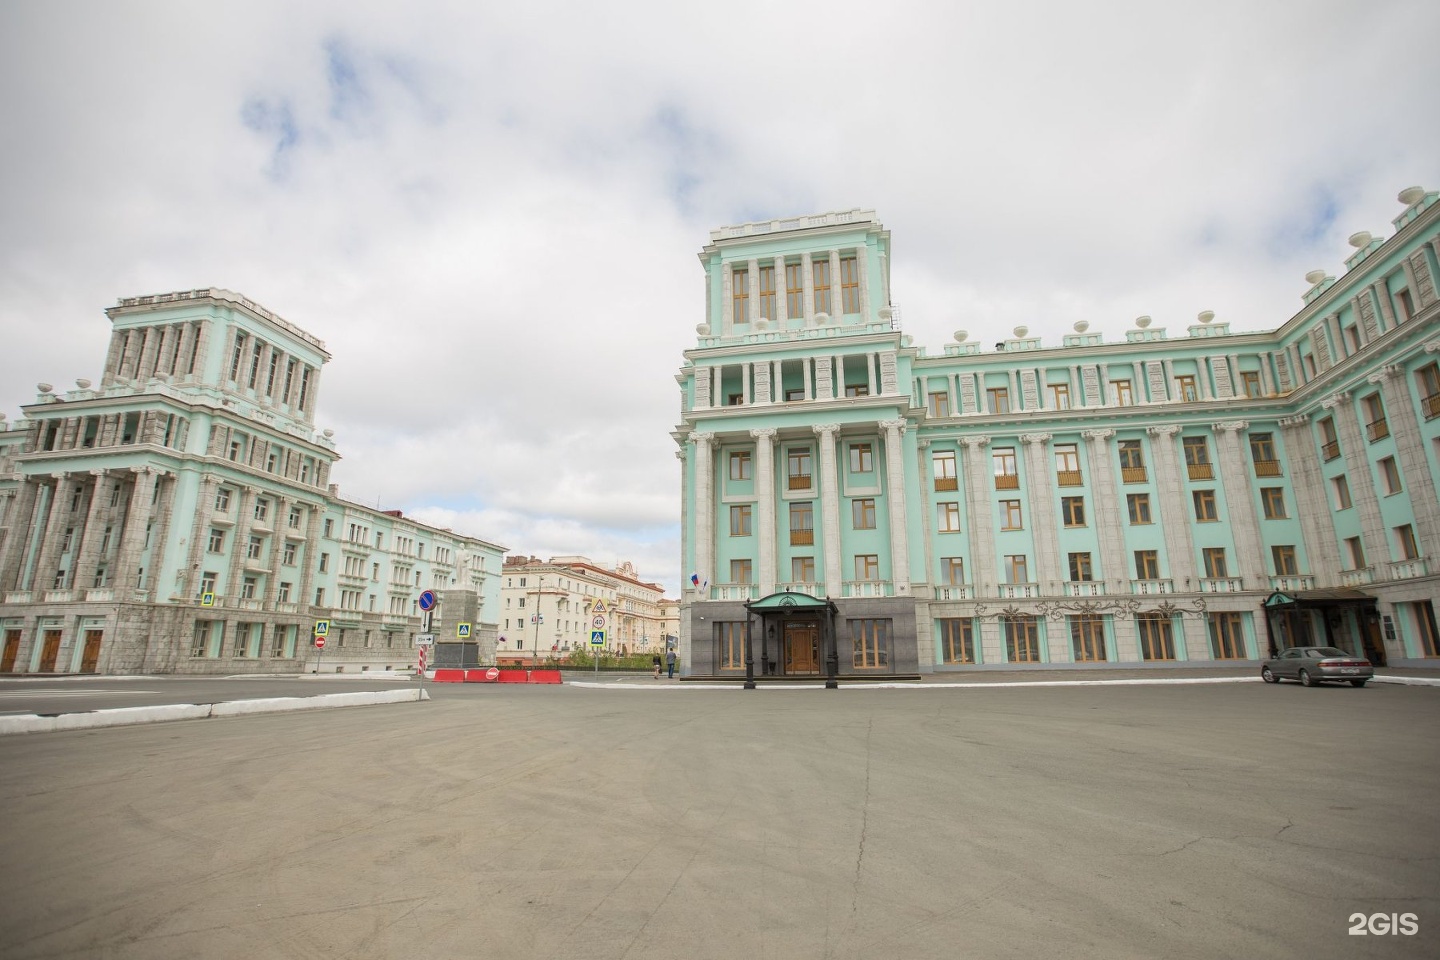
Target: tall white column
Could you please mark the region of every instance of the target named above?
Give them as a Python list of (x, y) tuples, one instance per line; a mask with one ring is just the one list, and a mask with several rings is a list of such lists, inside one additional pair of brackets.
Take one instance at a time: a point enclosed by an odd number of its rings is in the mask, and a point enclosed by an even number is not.
[(1168, 491), (1171, 495), (1160, 497), (1157, 504), (1167, 554), (1169, 577), (1186, 590), (1198, 589), (1193, 540), (1191, 532), (1192, 504), (1185, 498), (1186, 486), (1182, 468), (1183, 456), (1180, 446), (1180, 427), (1176, 425), (1164, 425), (1147, 428), (1156, 454), (1157, 488), (1162, 491)]
[(1333, 586), (1338, 584), (1337, 574), (1340, 568), (1339, 552), (1332, 519), (1332, 509), (1327, 500), (1326, 482), (1322, 473), (1308, 416), (1302, 414), (1280, 420), (1284, 436), (1290, 470), (1294, 473), (1293, 491), (1296, 511), (1300, 522), (1310, 568), (1317, 578), (1317, 586)]
[(1112, 428), (1082, 431), (1082, 436), (1087, 442), (1087, 458), (1093, 492), (1100, 557), (1101, 578), (1106, 584), (1107, 593), (1114, 595), (1128, 593), (1128, 568), (1124, 554), (1125, 545), (1123, 521), (1120, 514), (1120, 500), (1114, 474), (1114, 461), (1110, 445), (1116, 433)]
[(1054, 505), (1053, 486), (1054, 471), (1048, 447), (1053, 435), (1047, 433), (1021, 434), (1020, 440), (1025, 444), (1026, 471), (1030, 489), (1029, 503), (1024, 506), (1030, 513), (1029, 520), (1037, 549), (1036, 581), (1040, 586), (1041, 595), (1063, 596), (1057, 546), (1059, 542)]
[(158, 472), (154, 468), (142, 467), (137, 469), (125, 518), (114, 583), (118, 598), (120, 591), (125, 591), (127, 595), (136, 588), (135, 580), (139, 562), (144, 546), (144, 533), (150, 518)]
[(55, 588), (56, 569), (62, 550), (64, 529), (70, 513), (70, 504), (74, 490), (83, 482), (70, 473), (56, 473), (52, 475), (54, 482), (54, 492), (49, 504), (49, 509), (37, 561), (31, 573), (30, 587), (38, 592)]
[[(1375, 487), (1375, 481), (1367, 451), (1367, 444), (1359, 429), (1357, 413), (1351, 394), (1343, 392), (1332, 395), (1321, 403), (1323, 409), (1333, 410), (1348, 476), (1350, 490), (1361, 528), (1361, 543), (1367, 565), (1388, 555), (1387, 542)], [(1341, 567), (1346, 567), (1350, 561), (1348, 556), (1341, 556)]]
[(972, 566), (970, 577), (977, 601), (996, 596), (997, 579), (992, 512), (992, 497), (988, 486), (992, 473), (986, 460), (985, 448), (992, 439), (988, 436), (979, 435), (959, 438), (966, 449), (964, 473), (967, 495), (965, 499), (968, 542)]
[(1246, 590), (1260, 590), (1269, 585), (1259, 532), (1259, 521), (1255, 510), (1252, 489), (1253, 483), (1248, 471), (1250, 462), (1239, 435), (1250, 427), (1248, 421), (1233, 421), (1212, 424), (1217, 441), (1218, 461), (1237, 553), (1237, 565)]
[(860, 307), (862, 322), (868, 323), (873, 319), (868, 272), (867, 246), (861, 244), (856, 251), (856, 260), (857, 278), (859, 283)]
[[(712, 448), (715, 438), (714, 433), (696, 433), (688, 435), (695, 449), (695, 563), (702, 582), (713, 578), (718, 580), (718, 571), (713, 570), (714, 558), (714, 518), (713, 465)], [(703, 600), (709, 597), (699, 596)]]
[(803, 317), (808, 321), (815, 314), (814, 297), (814, 287), (813, 268), (811, 254), (807, 251), (802, 254), (801, 259), (802, 286), (803, 290)]
[(907, 421), (900, 419), (880, 421), (879, 425), (885, 430), (887, 478), (886, 498), (889, 516), (891, 557), (891, 578), (897, 595), (910, 596), (910, 580), (908, 548), (908, 529), (905, 505), (906, 498), (902, 440)]
[(783, 255), (777, 255), (774, 260), (776, 295), (776, 318), (779, 329), (784, 330), (789, 316), (788, 287), (785, 259)]
[[(1382, 387), (1387, 418), (1390, 422), (1403, 478), (1415, 518), (1417, 540), (1433, 553), (1440, 550), (1440, 502), (1426, 455), (1422, 430), (1409, 392), (1404, 385), (1402, 368), (1389, 364), (1370, 375), (1367, 380)], [(1440, 353), (1440, 341), (1426, 347), (1434, 346)]]
[(756, 463), (755, 482), (757, 497), (757, 510), (755, 535), (759, 548), (759, 596), (767, 596), (775, 591), (777, 578), (776, 511), (776, 489), (774, 465), (774, 441), (777, 431), (773, 428), (762, 428), (749, 431), (756, 444)]
[(733, 289), (734, 285), (733, 264), (727, 262), (722, 265), (722, 300), (719, 323), (715, 325), (716, 332), (722, 335), (729, 333), (733, 327)]
[(835, 450), (839, 429), (839, 424), (819, 424), (812, 427), (813, 431), (819, 438), (819, 448), (821, 495), (821, 521), (818, 527), (823, 538), (824, 582), (827, 596), (838, 597), (843, 595), (843, 576), (840, 548), (839, 484)]
[(748, 282), (747, 313), (746, 320), (753, 324), (761, 318), (759, 293), (759, 263), (758, 259), (753, 258), (748, 261)]
[(843, 298), (841, 290), (840, 257), (838, 249), (829, 250), (830, 271), (829, 286), (830, 314), (832, 322), (843, 316)]

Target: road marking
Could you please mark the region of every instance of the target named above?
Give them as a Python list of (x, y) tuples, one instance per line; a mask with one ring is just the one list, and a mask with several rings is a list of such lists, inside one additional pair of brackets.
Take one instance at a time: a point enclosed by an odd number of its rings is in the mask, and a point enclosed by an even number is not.
[(121, 691), (106, 689), (73, 689), (75, 690), (17, 691), (0, 691), (0, 699), (42, 698), (124, 694), (131, 695), (147, 695), (161, 693), (154, 690), (139, 690), (129, 689)]

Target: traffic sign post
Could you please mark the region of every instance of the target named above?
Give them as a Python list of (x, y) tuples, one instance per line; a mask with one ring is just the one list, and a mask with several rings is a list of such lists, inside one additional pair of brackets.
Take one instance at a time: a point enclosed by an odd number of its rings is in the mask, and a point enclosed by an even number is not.
[(324, 621), (316, 623), (316, 632), (313, 638), (313, 642), (319, 653), (317, 656), (317, 664), (315, 672), (318, 677), (323, 660), (323, 650), (325, 645), (326, 639), (325, 633), (320, 632), (321, 624), (325, 624), (328, 630), (328, 623)]
[[(598, 615), (593, 618), (592, 623), (596, 628), (591, 630), (590, 635), (590, 643), (592, 648), (597, 647), (603, 648), (605, 641), (605, 632), (603, 628), (605, 620), (603, 616)], [(598, 665), (600, 654), (599, 650), (594, 651), (595, 657), (594, 672), (598, 678)]]

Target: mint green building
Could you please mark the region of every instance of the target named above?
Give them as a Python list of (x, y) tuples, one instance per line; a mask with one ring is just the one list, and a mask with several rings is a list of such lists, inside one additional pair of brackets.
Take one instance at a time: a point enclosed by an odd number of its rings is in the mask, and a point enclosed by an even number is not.
[(1332, 644), (1387, 664), (1414, 664), (1440, 655), (1435, 614), (1440, 516), (1440, 328), (1435, 279), (1440, 270), (1440, 194), (1410, 187), (1388, 240), (1357, 233), (1343, 273), (1311, 272), (1302, 311), (1267, 333), (1233, 333), (1207, 311), (1179, 337), (1141, 317), (1122, 342), (1106, 342), (1082, 323), (1058, 345), (1045, 345), (1022, 327), (989, 348), (963, 333), (933, 355), (902, 333), (891, 303), (890, 236), (871, 211), (857, 210), (720, 228), (699, 255), (706, 277), (705, 319), (679, 373), (684, 417), (673, 434), (683, 466), (682, 550), (688, 581), (681, 609), (681, 660), (690, 676), (911, 676), (945, 670), (1252, 663), (1287, 645)]
[(329, 474), (339, 456), (330, 431), (314, 427), (321, 369), (331, 357), (322, 341), (239, 294), (212, 288), (122, 299), (106, 312), (113, 330), (99, 385), (82, 378), (67, 392), (44, 383), (20, 420), (0, 427), (0, 673), (271, 673), (408, 669), (416, 662), (420, 591), (433, 588), (441, 598), (436, 626), (442, 642), (462, 635), (493, 656), (503, 547), (342, 499)]

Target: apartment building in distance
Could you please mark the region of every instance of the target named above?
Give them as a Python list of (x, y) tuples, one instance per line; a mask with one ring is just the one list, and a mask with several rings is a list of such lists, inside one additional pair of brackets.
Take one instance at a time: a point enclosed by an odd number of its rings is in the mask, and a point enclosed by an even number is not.
[[(501, 592), (500, 639), (496, 648), (497, 660), (509, 663), (527, 663), (539, 659), (563, 659), (575, 650), (597, 650), (619, 655), (663, 651), (667, 630), (673, 636), (675, 620), (668, 620), (663, 587), (640, 579), (632, 563), (624, 562), (605, 568), (582, 556), (556, 556), (547, 561), (527, 556), (505, 557)], [(604, 634), (601, 644), (591, 643), (597, 630)]]
[[(320, 340), (243, 296), (223, 290), (202, 289), (123, 299), (106, 311), (113, 330), (100, 382), (78, 379), (74, 390), (59, 392), (46, 383), (18, 421), (0, 425), (0, 673), (224, 673), (402, 669), (414, 664), (418, 593), (427, 587), (445, 591), (440, 611), (469, 618), (475, 637), (494, 637), (503, 547), (344, 500), (328, 477), (338, 455), (331, 431), (314, 428), (321, 372), (330, 355)], [(326, 632), (323, 650), (314, 644), (317, 627)]]
[(714, 230), (699, 257), (707, 279), (704, 321), (678, 375), (684, 414), (673, 435), (682, 461), (683, 563), (694, 577), (681, 598), (680, 643), (687, 676), (886, 677), (951, 670), (1257, 663), (1278, 647), (1327, 643), (1390, 665), (1432, 663), (1438, 652), (1435, 601), (1440, 592), (1440, 366), (1440, 194), (1410, 187), (1388, 238), (1356, 233), (1342, 271), (1312, 271), (1299, 313), (1262, 333), (1237, 333), (1206, 311), (1178, 337), (1140, 317), (1121, 341), (1107, 342), (1084, 323), (1048, 347), (1021, 326), (991, 349), (961, 331), (937, 353), (917, 346), (899, 328), (890, 287), (890, 234), (867, 209), (742, 224)]

